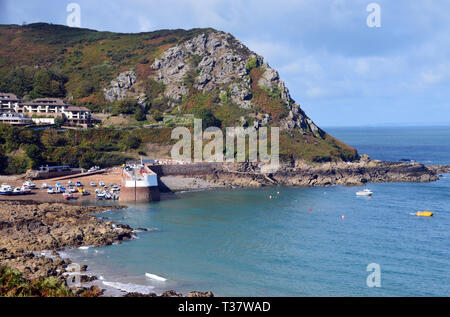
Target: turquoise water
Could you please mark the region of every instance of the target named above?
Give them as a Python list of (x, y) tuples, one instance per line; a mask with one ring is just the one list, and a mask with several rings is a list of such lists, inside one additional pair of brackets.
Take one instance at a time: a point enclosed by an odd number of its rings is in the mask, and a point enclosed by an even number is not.
[[(356, 197), (355, 192), (361, 187), (291, 188), (273, 188), (195, 192), (180, 194), (179, 198), (104, 213), (100, 215), (136, 227), (157, 228), (155, 231), (138, 233), (138, 239), (120, 245), (68, 251), (75, 261), (88, 264), (93, 273), (101, 274), (107, 284), (133, 290), (160, 292), (169, 288), (184, 292), (194, 290), (212, 290), (216, 295), (231, 296), (450, 296), (450, 175), (445, 175), (440, 181), (426, 184), (393, 183), (368, 185), (376, 193), (372, 199)], [(357, 129), (328, 130), (342, 140), (363, 150), (374, 158), (397, 160), (407, 158), (419, 161), (428, 160), (441, 163), (450, 163), (449, 151), (440, 151), (450, 147), (450, 129), (424, 129), (426, 137), (418, 140), (413, 129), (409, 132), (404, 129), (399, 147), (409, 151), (396, 150), (394, 141), (387, 131)], [(370, 288), (366, 285), (367, 267), (372, 262), (381, 266), (381, 288)], [(435, 218), (423, 218), (412, 215), (416, 210), (434, 210)], [(168, 280), (159, 281), (146, 277), (145, 273), (155, 274)], [(422, 146), (436, 150), (425, 157)]]

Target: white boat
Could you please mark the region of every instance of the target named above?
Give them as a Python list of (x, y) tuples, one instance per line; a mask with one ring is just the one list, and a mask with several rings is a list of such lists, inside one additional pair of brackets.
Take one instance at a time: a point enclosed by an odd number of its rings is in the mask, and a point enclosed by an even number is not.
[(73, 194), (71, 193), (69, 193), (65, 192), (64, 194), (63, 192), (63, 197), (67, 200), (71, 199), (73, 198)]
[(37, 188), (36, 187), (36, 185), (31, 181), (27, 181), (23, 183), (23, 186), (25, 186), (31, 189)]
[(24, 194), (24, 193), (21, 187), (16, 187), (12, 192), (13, 195), (20, 195)]
[(372, 191), (368, 189), (366, 189), (356, 192), (356, 195), (359, 196), (372, 196), (373, 192)]
[(48, 187), (47, 184), (48, 183), (43, 182), (45, 183), (42, 183), (41, 187), (42, 189), (46, 189)]
[(104, 192), (98, 192), (96, 195), (97, 199), (105, 199), (106, 193)]
[(0, 188), (0, 195), (10, 195), (13, 191), (12, 187), (9, 185), (5, 183), (3, 183)]
[(90, 182), (90, 184), (92, 187), (96, 187), (97, 186), (95, 182), (91, 181), (93, 182)]
[(49, 194), (54, 194), (55, 193), (52, 187), (50, 187), (52, 186), (48, 187), (47, 192)]
[(23, 194), (30, 194), (31, 192), (31, 190), (28, 186), (22, 185), (21, 190)]

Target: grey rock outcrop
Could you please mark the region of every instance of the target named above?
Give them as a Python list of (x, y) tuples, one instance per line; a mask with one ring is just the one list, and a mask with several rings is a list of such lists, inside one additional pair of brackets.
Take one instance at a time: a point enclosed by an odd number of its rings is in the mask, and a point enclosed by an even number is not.
[(104, 88), (104, 96), (107, 101), (112, 102), (123, 99), (127, 96), (127, 93), (130, 89), (135, 83), (137, 79), (135, 72), (131, 70), (118, 74), (120, 75), (110, 83), (110, 88)]
[[(306, 115), (295, 101), (291, 97), (288, 89), (285, 84), (280, 78), (279, 73), (264, 62), (260, 56), (250, 50), (228, 33), (215, 31), (208, 33), (203, 33), (164, 51), (160, 57), (156, 59), (151, 66), (154, 71), (153, 78), (157, 81), (164, 83), (165, 87), (164, 96), (172, 100), (172, 105), (182, 101), (183, 96), (189, 93), (189, 89), (197, 89), (202, 92), (208, 92), (214, 89), (220, 89), (220, 95), (227, 94), (233, 103), (244, 109), (253, 109), (254, 105), (252, 93), (252, 84), (247, 65), (251, 60), (256, 61), (256, 65), (261, 67), (262, 75), (257, 84), (263, 89), (271, 93), (279, 94), (282, 101), (289, 110), (289, 115), (281, 120), (280, 129), (300, 129), (305, 132), (311, 132), (317, 135), (322, 135), (322, 131)], [(270, 123), (270, 114), (264, 114), (254, 122), (255, 129)]]
[[(165, 96), (176, 101), (180, 101), (183, 95), (188, 94), (188, 86), (185, 81), (185, 77), (189, 71), (195, 71), (196, 75), (194, 82), (193, 87), (201, 91), (206, 92), (213, 90), (217, 87), (232, 84), (230, 91), (233, 102), (243, 108), (251, 108), (250, 80), (247, 75), (246, 64), (249, 58), (257, 56), (247, 49), (230, 35), (222, 32), (214, 32), (207, 34), (200, 34), (192, 39), (168, 49), (164, 52), (161, 57), (156, 59), (152, 65), (152, 67), (156, 72), (154, 79), (162, 82), (166, 85)], [(197, 64), (190, 61), (195, 57), (199, 60)], [(237, 50), (242, 50), (246, 53), (237, 53)]]

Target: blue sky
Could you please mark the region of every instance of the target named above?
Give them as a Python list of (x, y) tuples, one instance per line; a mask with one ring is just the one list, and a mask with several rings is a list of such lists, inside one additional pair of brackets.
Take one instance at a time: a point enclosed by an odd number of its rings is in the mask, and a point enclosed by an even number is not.
[[(319, 126), (348, 126), (390, 124), (450, 124), (450, 18), (450, 1), (418, 0), (381, 0), (375, 1), (353, 0), (225, 0), (160, 0), (96, 1), (0, 0), (0, 24), (43, 22), (66, 24), (66, 5), (74, 1), (81, 6), (81, 27), (120, 32), (140, 32), (171, 28), (211, 27), (231, 33), (251, 49), (262, 55), (271, 66), (277, 69), (289, 88), (292, 96)], [(369, 28), (366, 23), (367, 16), (366, 7), (371, 1), (381, 5), (381, 28)]]

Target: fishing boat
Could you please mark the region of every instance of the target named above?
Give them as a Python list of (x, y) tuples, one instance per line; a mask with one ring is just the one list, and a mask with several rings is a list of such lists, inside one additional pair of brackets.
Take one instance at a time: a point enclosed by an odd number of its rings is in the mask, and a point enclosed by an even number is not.
[(43, 182), (45, 183), (42, 183), (41, 187), (42, 189), (46, 189), (48, 187), (47, 184), (48, 183)]
[(8, 195), (12, 194), (13, 190), (10, 185), (9, 185), (5, 183), (3, 183), (0, 188), (0, 195)]
[(95, 187), (98, 185), (94, 182), (92, 180), (90, 183), (90, 186)]
[(54, 188), (50, 186), (49, 188), (48, 186), (47, 193), (50, 194), (54, 194), (55, 193), (53, 189)]
[(372, 191), (368, 189), (366, 189), (356, 192), (356, 195), (359, 196), (372, 196), (373, 194), (373, 192)]

